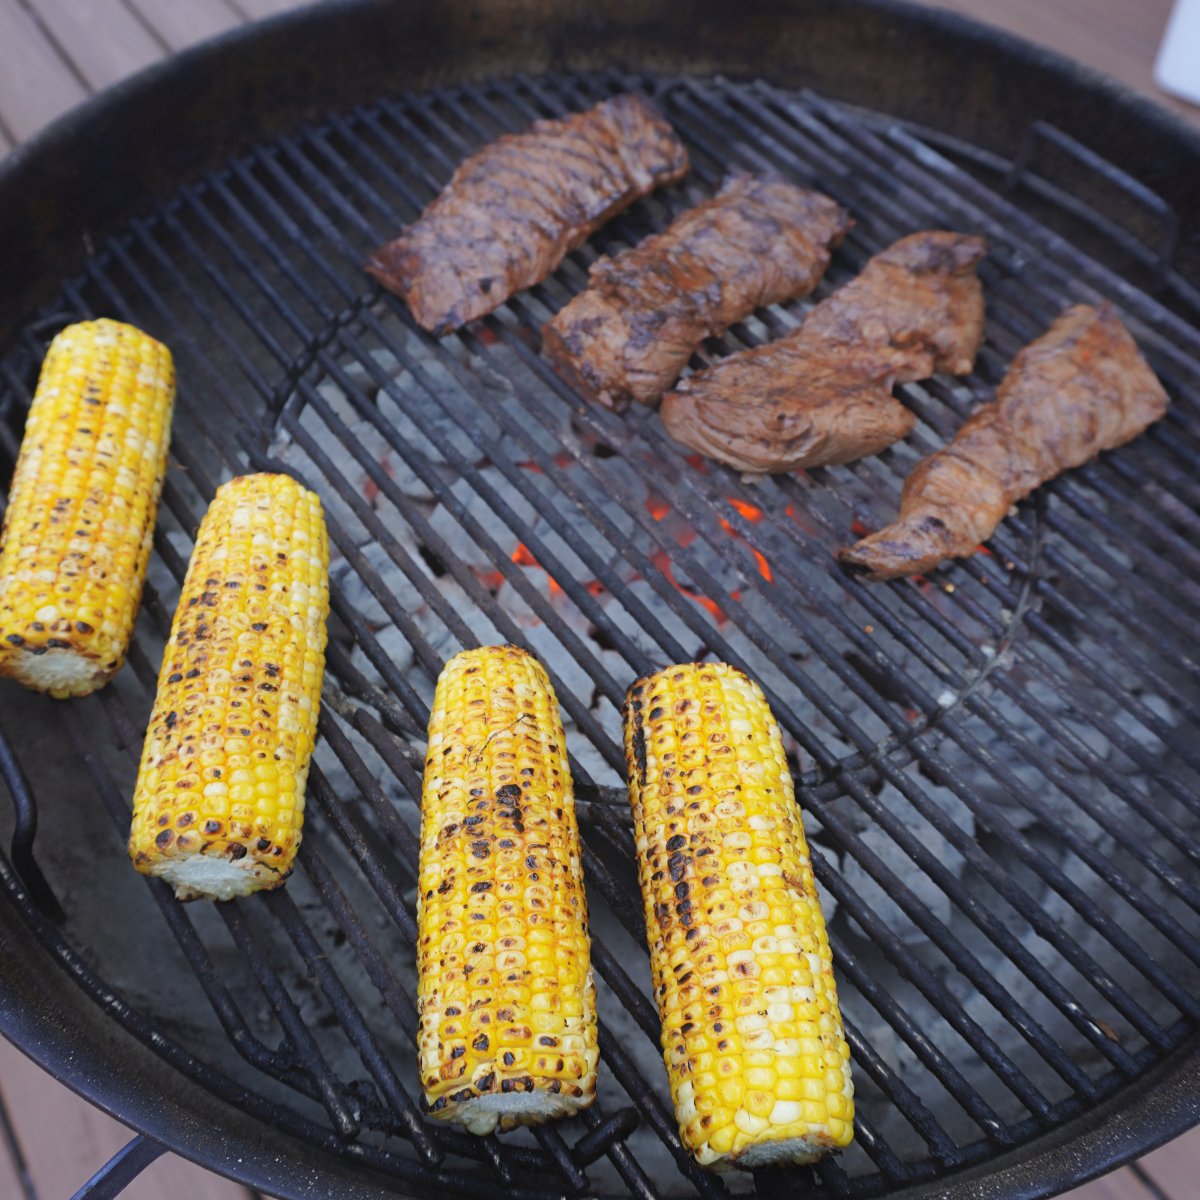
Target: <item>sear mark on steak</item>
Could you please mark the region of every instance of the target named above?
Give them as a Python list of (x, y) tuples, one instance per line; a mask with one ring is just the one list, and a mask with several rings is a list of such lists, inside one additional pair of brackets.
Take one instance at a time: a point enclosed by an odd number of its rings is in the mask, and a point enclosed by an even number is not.
[(494, 310), (517, 291), (532, 286), (554, 271), (568, 251), (580, 246), (593, 231), (637, 199), (684, 176), (689, 166), (686, 150), (669, 125), (648, 101), (628, 93), (602, 102), (584, 112), (536, 122), (525, 132), (503, 136), (463, 161), (441, 193), (398, 238), (376, 249), (363, 268), (406, 301), (418, 323), (431, 332), (446, 333)]
[(995, 400), (977, 408), (945, 447), (921, 461), (904, 483), (898, 521), (839, 553), (840, 560), (878, 580), (927, 572), (944, 559), (969, 555), (992, 535), (1011, 505), (1066, 469), (1082, 465), (1099, 453), (1130, 441), (1166, 413), (1167, 395), (1131, 336), (1110, 306), (1076, 305), (1064, 311), (1045, 334), (1019, 352), (999, 386)]
[(730, 356), (685, 380), (664, 398), (661, 418), (672, 437), (684, 445), (747, 473), (765, 473), (838, 464), (876, 453), (911, 432), (916, 418), (891, 394), (893, 384), (920, 380), (940, 371), (958, 375), (970, 373), (983, 334), (983, 292), (974, 270), (987, 249), (981, 237), (932, 230), (907, 236), (869, 260), (861, 274), (815, 307), (794, 332), (772, 343)]
[(589, 270), (589, 286), (543, 327), (543, 354), (566, 372), (589, 398), (620, 411), (632, 401), (653, 405), (672, 386), (703, 339), (718, 335), (762, 306), (810, 294), (825, 273), (831, 254), (853, 224), (848, 215), (830, 198), (774, 178), (741, 174), (728, 177), (717, 196), (684, 213), (668, 229), (611, 258), (601, 257)]

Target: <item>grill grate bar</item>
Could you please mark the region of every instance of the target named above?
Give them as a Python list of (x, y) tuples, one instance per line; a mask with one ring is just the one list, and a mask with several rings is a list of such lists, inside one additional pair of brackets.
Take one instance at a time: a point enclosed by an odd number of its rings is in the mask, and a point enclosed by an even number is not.
[(267, 960), (263, 949), (243, 918), (240, 906), (223, 904), (218, 910), (283, 1028), (286, 1038), (303, 1060), (337, 1133), (345, 1140), (355, 1140), (361, 1127), (341, 1084), (330, 1069), (315, 1039), (283, 985), (277, 972)]
[[(320, 1057), (314, 1072), (309, 1052), (314, 1046), (272, 967), (260, 951), (254, 957), (247, 951), (260, 984), (283, 1021), (285, 1032), (297, 1044), (300, 1055), (311, 1065), (305, 1071), (306, 1076), (316, 1075), (315, 1086), (292, 1080), (292, 1085), (326, 1103), (338, 1103), (342, 1111), (330, 1111), (342, 1137), (353, 1136), (345, 1131), (356, 1123), (339, 1097), (338, 1086)], [(575, 1192), (586, 1188), (586, 1179), (573, 1164), (559, 1136), (552, 1130), (539, 1130), (538, 1136), (549, 1156)], [(369, 1038), (359, 1039), (366, 1029), (353, 1007), (334, 1006), (356, 1049), (367, 1052), (363, 1059), (371, 1070), (379, 1069), (390, 1074), (390, 1069), (376, 1050), (372, 1058)], [(139, 741), (134, 725), (117, 697), (109, 691), (100, 695), (116, 725), (120, 742), (135, 753)], [(399, 1118), (404, 1130), (417, 1130), (416, 1144), (428, 1161), (436, 1161), (441, 1155), (430, 1145), (425, 1127), (414, 1121), (410, 1108), (400, 1107)], [(460, 1152), (477, 1144), (490, 1145), (490, 1156), (501, 1169), (501, 1181), (511, 1180), (511, 1171), (499, 1160), (494, 1139), (476, 1139), (446, 1131), (457, 1144), (455, 1148)], [(141, 674), (141, 683), (152, 691), (156, 676), (143, 657), (144, 669)], [(160, 605), (151, 607), (164, 634), (171, 620)], [(302, 926), (291, 926), (288, 933), (305, 938), (310, 946), (316, 946), (311, 934)], [(275, 1067), (275, 1058), (268, 1053), (257, 1056), (256, 1065), (268, 1069)], [(186, 565), (174, 554), (176, 578), (181, 579)], [(386, 1128), (395, 1124), (393, 1117), (383, 1120), (375, 1116), (375, 1127)], [(175, 904), (161, 887), (160, 898), (164, 910)], [(525, 1159), (545, 1171), (547, 1160), (532, 1158), (525, 1152)], [(239, 926), (240, 933), (231, 928), (239, 942), (245, 937), (253, 937), (243, 926)], [(341, 988), (335, 977), (328, 975), (324, 981), (332, 988)], [(195, 516), (181, 517), (185, 527), (195, 527)], [(163, 493), (169, 504), (174, 494), (169, 482)], [(159, 533), (159, 552), (169, 548)], [(113, 298), (124, 312), (125, 306), (114, 291)], [(270, 1072), (283, 1079), (283, 1073), (276, 1068)], [(227, 906), (222, 906), (222, 913), (228, 918)], [(385, 1085), (385, 1094), (394, 1089)], [(244, 1029), (240, 1016), (237, 1023)], [(357, 780), (362, 785), (362, 775)]]
[[(420, 501), (403, 490), (361, 439), (377, 436), (495, 565), (497, 577), (593, 683), (591, 697), (556, 679), (562, 705), (607, 772), (623, 769), (611, 729), (626, 670), (709, 652), (750, 669), (767, 657), (772, 708), (818, 766), (799, 780), (814, 818), (813, 870), (844, 912), (832, 936), (852, 1007), (847, 1029), (863, 1079), (893, 1104), (933, 1156), (921, 1164), (889, 1122), (860, 1124), (857, 1151), (817, 1172), (759, 1173), (759, 1190), (867, 1196), (987, 1157), (1095, 1103), (1178, 1043), (1200, 1012), (1186, 973), (1165, 973), (1149, 929), (1196, 963), (1200, 948), (1186, 930), (1200, 894), (1175, 857), (1200, 862), (1200, 845), (1136, 775), (1195, 813), (1200, 801), (1174, 763), (1200, 761), (1183, 723), (1196, 670), (1177, 567), (1194, 561), (1197, 455), (1180, 404), (1151, 439), (1168, 463), (1157, 478), (1167, 493), (1144, 495), (1135, 455), (1063, 479), (998, 532), (994, 552), (951, 568), (952, 596), (910, 583), (874, 591), (831, 570), (827, 553), (865, 494), (890, 495), (907, 459), (896, 452), (850, 470), (837, 494), (817, 478), (770, 481), (754, 491), (722, 471), (689, 470), (647, 413), (623, 419), (585, 406), (535, 353), (537, 326), (582, 280), (591, 247), (489, 321), (435, 344), (358, 273), (362, 252), (418, 210), (482, 133), (629, 85), (614, 73), (603, 79), (480, 85), (358, 110), (241, 157), (111, 243), (64, 292), (82, 312), (93, 289), (128, 320), (153, 311), (185, 367), (184, 428), (163, 507), (186, 535), (212, 489), (212, 460), (319, 475), (341, 561), (412, 649), (418, 676), (394, 662), (368, 613), (338, 585), (320, 744), (362, 799), (347, 805), (316, 765), (310, 785), (317, 830), (332, 829), (402, 938), (415, 938), (413, 914), (395, 880), (412, 880), (425, 697), (447, 649), (386, 582), (394, 567), (453, 641), (474, 645), (484, 622), (510, 641), (528, 639)], [(285, 1034), (277, 1051), (254, 1039), (195, 927), (163, 887), (150, 889), (227, 1034), (252, 1066), (309, 1099), (337, 1101), (366, 1128), (401, 1133), (426, 1163), (357, 1142), (353, 1156), (426, 1187), (477, 1191), (479, 1177), (429, 1166), (444, 1153), (489, 1161), (502, 1185), (524, 1187), (523, 1172), (556, 1172), (567, 1190), (593, 1190), (582, 1169), (603, 1155), (635, 1196), (657, 1194), (629, 1144), (640, 1117), (701, 1195), (726, 1196), (725, 1185), (695, 1166), (627, 1047), (603, 1029), (604, 1060), (636, 1107), (585, 1116), (573, 1148), (551, 1129), (533, 1150), (425, 1125), (293, 893), (230, 908), (271, 911), (335, 1017), (374, 1082), (345, 1083), (327, 1064), (320, 1028), (305, 1046), (281, 965), (240, 915), (227, 931), (249, 941), (253, 971)], [(756, 162), (814, 163), (853, 196), (875, 196), (871, 221), (846, 243), (832, 276), (863, 260), (889, 209), (932, 212), (920, 189), (931, 169), (916, 149), (813, 98), (800, 103), (770, 88), (760, 110), (734, 86), (669, 82), (660, 94), (697, 153), (696, 178), (710, 185), (729, 149), (711, 147), (739, 111), (733, 155)], [(640, 949), (645, 934), (633, 889), (607, 865), (630, 858), (622, 798), (575, 763), (589, 884)], [(312, 887), (409, 1041), (416, 1024), (412, 1001), (311, 840), (301, 849), (302, 887)], [(153, 650), (170, 616), (151, 589), (123, 687), (84, 707), (105, 713), (120, 746), (135, 758), (140, 735), (131, 697), (154, 689)], [(612, 474), (588, 449), (600, 445), (644, 471), (697, 540), (688, 552), (634, 500), (630, 534), (598, 503)], [(970, 389), (992, 378), (1032, 321), (1005, 296), (1018, 253), (1042, 231), (1025, 220), (989, 268), (990, 340)], [(969, 406), (965, 391), (936, 381), (904, 392), (924, 423), (914, 448), (944, 435)], [(658, 1016), (617, 955), (597, 940), (596, 970), (654, 1046)], [(1086, 722), (1114, 748), (1107, 758), (1054, 710), (1075, 701), (1071, 673), (1120, 698), (1121, 719), (1088, 711)], [(1194, 374), (1177, 321), (1128, 288), (1121, 301), (1143, 317), (1156, 356)], [(834, 863), (844, 855), (936, 949), (918, 954)], [(945, 1023), (931, 1036), (859, 951), (868, 944)], [(969, 783), (981, 770), (1054, 836), (1051, 849)], [(927, 1074), (912, 1088), (862, 1019), (863, 1001)], [(80, 724), (73, 742), (120, 827), (129, 814)], [(1039, 306), (1079, 289), (1058, 250), (1031, 281)], [(619, 239), (660, 224), (672, 202), (654, 196), (614, 224)], [(968, 216), (1003, 204), (947, 185), (938, 210)], [(511, 377), (529, 420), (490, 398), (488, 374)], [(1123, 621), (1129, 637), (1109, 655), (1087, 621)], [(1031, 988), (1011, 996), (991, 970), (993, 948)], [(186, 564), (162, 528), (155, 552), (177, 580)], [(960, 1041), (1004, 1088), (957, 1070)], [(949, 904), (946, 917), (910, 884), (909, 862)], [(780, 512), (791, 503), (799, 519), (754, 521), (732, 499)], [(508, 535), (524, 544), (549, 581), (509, 559)], [(726, 350), (761, 340), (757, 318), (719, 342)], [(408, 534), (447, 571), (441, 583), (416, 563)], [(1172, 714), (1115, 688), (1123, 670)], [(567, 404), (572, 464), (551, 452)], [(1102, 1019), (1116, 1012), (1139, 1036), (1121, 1046)], [(289, 1105), (273, 1105), (271, 1119), (294, 1131), (307, 1120)], [(415, 442), (385, 415), (384, 402), (411, 413)], [(945, 1124), (931, 1106), (930, 1085), (958, 1106)], [(189, 334), (198, 324), (217, 333), (211, 360)], [(963, 826), (909, 767), (962, 806)], [(896, 154), (903, 184), (888, 191), (877, 180)], [(951, 868), (922, 830), (932, 830), (965, 864)], [(788, 309), (762, 315), (776, 334), (796, 321)], [(906, 863), (878, 854), (866, 833), (887, 838)], [(273, 434), (291, 445), (300, 467), (266, 448)], [(779, 652), (775, 630), (807, 651), (803, 661)], [(323, 1128), (319, 1143), (349, 1154), (348, 1140)], [(496, 515), (504, 533), (479, 520), (476, 499)], [(383, 682), (376, 686), (355, 663), (353, 645)], [(1098, 904), (1092, 880), (1120, 902)], [(1165, 1020), (1164, 1001), (1191, 1020)], [(831, 608), (826, 575), (843, 590)], [(984, 1136), (967, 1144), (964, 1119)], [(588, 516), (591, 542), (571, 517)]]
[[(936, 221), (940, 216), (936, 210), (930, 211), (926, 205), (922, 212), (922, 216), (927, 219), (931, 218)], [(1036, 331), (1027, 325), (1025, 327), (1025, 334), (1019, 340), (1021, 343), (1035, 332), (1040, 332), (1040, 326)], [(718, 117), (724, 116), (719, 108), (710, 99), (707, 103), (709, 108), (715, 112)], [(1057, 488), (1068, 487), (1072, 486), (1069, 477), (1064, 477), (1064, 479), (1059, 481), (1055, 486)], [(795, 127), (784, 126), (785, 135), (790, 132), (796, 140), (799, 138), (799, 134)], [(905, 393), (911, 396), (919, 396), (921, 389), (909, 388), (905, 389)], [(894, 205), (893, 189), (889, 188), (887, 192), (887, 196), (889, 207)], [(1144, 586), (1141, 581), (1132, 576), (1130, 582), (1135, 588)], [(801, 142), (801, 147), (808, 152), (811, 152), (813, 148), (810, 144)], [(852, 233), (848, 241), (852, 246), (858, 239), (857, 235)], [(892, 225), (888, 236), (891, 236), (901, 231)], [(693, 129), (690, 132), (692, 136), (702, 138), (703, 134)], [(1097, 595), (1101, 601), (1107, 603), (1108, 597), (1101, 593)], [(1130, 615), (1126, 610), (1122, 610), (1122, 615), (1126, 620), (1130, 619)], [(831, 186), (827, 189), (835, 193), (839, 190), (836, 186)], [(986, 358), (990, 353), (985, 346), (982, 356)], [(994, 303), (991, 307), (992, 318), (995, 318), (995, 306)], [(994, 237), (997, 235), (995, 230), (989, 229), (988, 232)], [(968, 212), (967, 219), (971, 220), (974, 214)], [(996, 248), (994, 245), (992, 257), (996, 258)], [(796, 168), (802, 172), (806, 169), (801, 165)], [(769, 116), (769, 113), (765, 114), (755, 114), (760, 117)], [(744, 122), (739, 128), (746, 129), (747, 125)], [(771, 143), (778, 150), (778, 143)], [(750, 125), (751, 132), (753, 132), (753, 124)], [(882, 200), (883, 197), (881, 193), (878, 199)], [(838, 198), (846, 199), (844, 195)], [(861, 257), (865, 258), (865, 251)], [(1136, 614), (1132, 619), (1136, 621)], [(880, 187), (887, 186), (881, 183)], [(852, 204), (853, 200), (847, 201)], [(1002, 532), (997, 539), (1002, 536)], [(1015, 349), (1015, 345), (1011, 348)]]
[[(252, 1064), (316, 1101), (321, 1095), (309, 1072), (285, 1065), (279, 1055), (266, 1049), (249, 1032), (183, 909), (160, 880), (147, 880), (148, 887), (236, 1047)], [(186, 1061), (188, 1071), (223, 1097), (273, 1124), (287, 1123), (298, 1135), (335, 1151), (345, 1143), (337, 1136), (272, 1102), (261, 1099), (194, 1060), (130, 1011), (123, 1021), (142, 1041), (180, 1065)], [(87, 767), (97, 790), (122, 837), (128, 822), (128, 809), (110, 776), (93, 753), (83, 724), (74, 709), (65, 715), (64, 724), (77, 754)], [(414, 1163), (358, 1142), (354, 1153), (373, 1165), (406, 1179), (422, 1178)], [(478, 1181), (460, 1172), (437, 1173), (455, 1193), (471, 1195)], [(545, 1160), (520, 1147), (505, 1148), (508, 1158), (530, 1169), (546, 1170)], [(456, 1152), (479, 1157), (478, 1147), (488, 1141), (453, 1133), (448, 1139)], [(104, 1002), (111, 1007), (118, 1002), (109, 994)], [(380, 1121), (379, 1112), (372, 1110), (373, 1120)], [(505, 1170), (503, 1178), (512, 1179), (511, 1170)], [(263, 966), (269, 977), (271, 968), (264, 960)]]
[[(1064, 1066), (1068, 1070), (1070, 1070), (1069, 1062), (1064, 1056), (1061, 1061)], [(1073, 1081), (1077, 1087), (1082, 1085), (1080, 1077), (1073, 1080)]]
[[(886, 179), (881, 179), (874, 193), (876, 201), (876, 211), (887, 211), (895, 206), (901, 200), (907, 198), (905, 193), (897, 194), (894, 183)], [(913, 205), (918, 211), (918, 219), (927, 223), (937, 223), (940, 218), (939, 212), (917, 198), (913, 198)], [(884, 458), (895, 463), (895, 456), (885, 456), (873, 461), (869, 468), (865, 462), (854, 465), (855, 473), (862, 474), (869, 471), (878, 474), (882, 473)], [(1040, 332), (1044, 324), (1034, 328), (1026, 320), (1024, 333), (1008, 344), (1010, 350), (1014, 350), (1036, 332)], [(1149, 593), (1143, 582), (1130, 572), (1121, 572), (1120, 579), (1122, 583), (1135, 589)], [(694, 115), (689, 128), (689, 135), (699, 140), (704, 139), (702, 120), (692, 109)], [(1136, 627), (1141, 625), (1138, 614), (1126, 607), (1118, 610), (1122, 620)], [(997, 310), (1002, 306), (989, 296), (989, 330), (995, 326)], [(730, 119), (710, 98), (706, 103), (707, 110), (719, 120)], [(1109, 595), (1097, 589), (1092, 589), (1093, 600), (1108, 607), (1111, 602)], [(888, 239), (904, 231), (894, 225), (884, 225), (880, 230)], [(1074, 486), (1068, 474), (1053, 485), (1056, 490), (1069, 489)], [(795, 140), (805, 152), (812, 153), (819, 150), (810, 143), (800, 139), (797, 130)], [(855, 173), (856, 187), (863, 187), (861, 176), (868, 174), (858, 163), (859, 168)], [(739, 129), (748, 130), (753, 137), (755, 130), (755, 121), (739, 123)], [(1005, 546), (1005, 532), (1002, 527), (994, 539), (994, 544)], [(920, 389), (907, 387), (902, 389), (907, 396), (914, 397), (920, 395)], [(851, 245), (860, 240), (858, 236), (852, 232), (847, 242)], [(962, 215), (971, 223), (975, 214), (968, 211)], [(986, 360), (991, 352), (985, 347), (981, 352), (981, 357)], [(998, 235), (998, 231), (990, 228), (987, 231), (994, 240)], [(992, 245), (991, 256), (994, 260), (997, 256), (997, 245)], [(873, 228), (880, 227), (881, 223), (876, 216), (871, 224)], [(755, 155), (761, 165), (768, 160), (760, 155)], [(1089, 582), (1085, 577), (1081, 577), (1081, 581), (1086, 587)], [(844, 172), (847, 166), (835, 160)], [(921, 444), (918, 437), (913, 439), (914, 444)], [(988, 272), (985, 267), (980, 273), (985, 276)], [(923, 446), (922, 449), (926, 452), (933, 447)], [(1060, 305), (1056, 305), (1053, 311), (1056, 314)], [(1079, 531), (1074, 531), (1075, 538), (1079, 538)], [(835, 192), (839, 189), (830, 187), (830, 192)], [(819, 128), (814, 123), (810, 123), (813, 129)], [(862, 260), (868, 255), (864, 250)], [(1092, 539), (1087, 538), (1089, 545)], [(997, 369), (996, 376), (1001, 373)], [(1043, 580), (1041, 586), (1046, 586)]]

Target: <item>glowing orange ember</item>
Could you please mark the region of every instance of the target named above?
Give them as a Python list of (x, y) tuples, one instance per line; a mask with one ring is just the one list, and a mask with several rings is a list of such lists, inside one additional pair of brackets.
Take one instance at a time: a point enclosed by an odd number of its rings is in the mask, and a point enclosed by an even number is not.
[(502, 585), (505, 578), (502, 571), (495, 571), (478, 573), (478, 578), (485, 588), (492, 592), (497, 591)]
[(498, 343), (499, 339), (499, 335), (493, 330), (485, 326), (478, 329), (478, 336), (481, 342), (486, 345), (494, 345)]
[[(760, 575), (768, 582), (773, 582), (773, 572), (767, 559), (759, 550), (747, 542), (748, 547), (755, 558)], [(741, 541), (747, 541), (725, 518), (718, 518), (718, 522), (721, 528), (731, 536)], [(762, 515), (761, 510), (756, 510), (759, 514), (758, 520)]]
[[(710, 612), (719, 624), (727, 623), (729, 618), (716, 601), (680, 583), (675, 576), (672, 563), (666, 551), (660, 549), (652, 556), (652, 561), (662, 574), (676, 589), (702, 606)], [(735, 600), (740, 599), (741, 593), (736, 591), (730, 594)]]
[(521, 469), (536, 473), (544, 473), (543, 468), (536, 462), (529, 460), (517, 462), (517, 466)]
[(708, 462), (702, 455), (696, 454), (685, 456), (685, 461), (696, 470), (702, 473), (708, 473)]
[(650, 492), (646, 498), (645, 505), (647, 511), (655, 521), (661, 521), (670, 513), (671, 508), (664, 498), (654, 492)]
[(864, 537), (869, 536), (872, 531), (859, 518), (855, 517), (851, 523), (851, 529), (855, 536), (860, 537)]
[[(528, 547), (523, 542), (518, 544), (510, 557), (512, 562), (523, 567), (535, 567), (545, 571)], [(547, 578), (549, 595), (553, 598), (563, 594), (563, 589), (549, 572), (545, 572)]]
[(752, 523), (758, 523), (763, 519), (764, 513), (762, 509), (748, 502), (736, 497), (729, 497), (728, 500), (731, 506), (744, 518)]

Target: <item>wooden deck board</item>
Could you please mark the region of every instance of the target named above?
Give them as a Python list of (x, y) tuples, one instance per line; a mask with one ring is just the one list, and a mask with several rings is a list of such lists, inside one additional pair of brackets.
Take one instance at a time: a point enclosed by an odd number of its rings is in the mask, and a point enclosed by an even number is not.
[(119, 0), (37, 0), (37, 11), (49, 34), (93, 90), (101, 89), (164, 57), (170, 51), (167, 43), (155, 35)]
[(34, 19), (18, 0), (0, 0), (0, 120), (18, 142), (25, 140), (55, 118), (87, 97), (88, 89), (63, 59)]
[(1200, 1188), (1200, 1126), (1140, 1160), (1140, 1165), (1166, 1195), (1180, 1200), (1197, 1195)]
[(124, 0), (129, 8), (174, 52), (242, 23), (245, 18), (238, 10), (225, 0)]
[[(35, 1186), (42, 1200), (64, 1200), (73, 1193), (131, 1139), (133, 1133), (59, 1084), (0, 1037), (0, 1090), (21, 1144)], [(164, 1155), (123, 1192), (120, 1200), (162, 1200), (169, 1196), (181, 1200), (250, 1200), (250, 1191), (174, 1155)], [(6, 1147), (0, 1157), (0, 1195), (15, 1200), (22, 1195), (19, 1187), (11, 1190), (5, 1185), (4, 1170), (13, 1173)]]

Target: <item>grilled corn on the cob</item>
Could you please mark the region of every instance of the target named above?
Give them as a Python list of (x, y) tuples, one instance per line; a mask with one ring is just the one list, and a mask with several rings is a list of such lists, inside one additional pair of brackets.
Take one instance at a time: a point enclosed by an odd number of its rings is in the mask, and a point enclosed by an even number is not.
[(556, 698), (543, 666), (516, 646), (497, 646), (463, 652), (447, 662), (438, 681), (430, 723), (423, 791), (419, 894), (419, 1063), (426, 1103), (432, 1117), (461, 1124), (478, 1134), (535, 1123), (588, 1107), (594, 1099), (598, 1053), (595, 998), (574, 796)]
[(173, 358), (164, 346), (131, 326), (105, 319), (71, 325), (59, 333), (49, 348), (28, 416), (0, 538), (0, 673), (59, 698), (86, 695), (104, 685), (123, 663), (139, 605), (166, 464), (174, 393)]
[(321, 505), (317, 496), (283, 475), (258, 474), (236, 478), (219, 489), (201, 525), (164, 655), (137, 782), (129, 852), (138, 871), (167, 879), (180, 899), (226, 899), (279, 885), (290, 871), (300, 841), (307, 773), (315, 738), (323, 670), (328, 610), (328, 546)]
[(853, 1091), (825, 928), (780, 733), (759, 687), (725, 664), (683, 664), (640, 680), (630, 689), (625, 708), (625, 740), (636, 843), (664, 1055), (683, 1141), (702, 1164), (721, 1168), (809, 1162), (852, 1141)]

